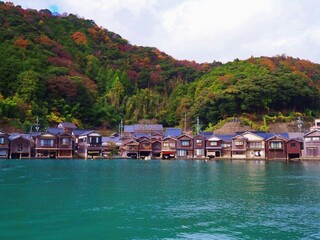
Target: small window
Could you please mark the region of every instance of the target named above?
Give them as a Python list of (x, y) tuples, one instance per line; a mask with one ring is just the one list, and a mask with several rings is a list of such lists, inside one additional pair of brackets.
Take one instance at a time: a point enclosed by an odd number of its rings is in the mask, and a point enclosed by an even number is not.
[(210, 141), (210, 146), (217, 146), (218, 145), (217, 141)]
[(292, 147), (296, 147), (296, 143), (291, 143), (290, 146)]
[(0, 137), (0, 144), (4, 144), (4, 137)]

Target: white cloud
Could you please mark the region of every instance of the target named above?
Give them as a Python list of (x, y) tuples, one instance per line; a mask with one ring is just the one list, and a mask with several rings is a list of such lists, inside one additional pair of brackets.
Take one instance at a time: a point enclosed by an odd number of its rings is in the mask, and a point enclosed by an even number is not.
[(319, 28), (320, 22), (318, 15), (320, 5), (317, 0), (196, 0), (98, 0), (94, 1), (84, 0), (49, 0), (35, 1), (13, 0), (14, 4), (19, 4), (23, 7), (39, 9), (47, 8), (51, 5), (57, 5), (60, 11), (72, 13), (93, 20), (99, 25), (119, 34), (133, 44), (147, 46), (153, 46), (179, 59), (195, 60), (199, 62), (224, 61), (231, 61), (236, 58), (245, 59), (251, 56), (272, 56), (283, 53), (295, 57), (304, 58), (320, 63), (320, 32)]

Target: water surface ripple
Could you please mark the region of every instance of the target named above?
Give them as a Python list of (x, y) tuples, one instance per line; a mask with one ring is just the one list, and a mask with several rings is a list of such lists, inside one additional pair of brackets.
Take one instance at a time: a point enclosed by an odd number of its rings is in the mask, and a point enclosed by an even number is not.
[(250, 161), (196, 161), (184, 160), (174, 161), (104, 160), (89, 161), (81, 160), (0, 160), (0, 239), (42, 239), (163, 239), (320, 239), (320, 163), (297, 163)]

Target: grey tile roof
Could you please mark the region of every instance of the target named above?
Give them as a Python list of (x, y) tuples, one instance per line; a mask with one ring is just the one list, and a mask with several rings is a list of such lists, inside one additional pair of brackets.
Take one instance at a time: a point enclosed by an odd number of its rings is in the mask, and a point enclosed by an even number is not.
[(182, 135), (182, 130), (179, 128), (166, 128), (165, 135), (165, 137), (171, 136), (172, 137), (177, 137), (181, 135)]

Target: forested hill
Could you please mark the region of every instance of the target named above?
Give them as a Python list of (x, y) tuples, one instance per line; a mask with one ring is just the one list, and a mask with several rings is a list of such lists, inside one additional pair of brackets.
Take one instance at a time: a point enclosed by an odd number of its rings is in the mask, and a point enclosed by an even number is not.
[(187, 112), (188, 123), (195, 122), (197, 115), (205, 126), (226, 117), (256, 113), (264, 114), (281, 111), (287, 113), (299, 111), (308, 114), (316, 114), (319, 109), (319, 88), (320, 66), (311, 62), (283, 56), (254, 58), (243, 61), (235, 60), (226, 64), (217, 62), (201, 64), (188, 61), (178, 61), (155, 48), (134, 46), (117, 34), (98, 26), (91, 20), (82, 19), (72, 14), (55, 15), (48, 10), (23, 9), (10, 3), (0, 2), (0, 121), (1, 126), (10, 124), (19, 128), (28, 129), (38, 116), (43, 127), (55, 124), (62, 121), (71, 121), (81, 127), (116, 128), (122, 118), (127, 123), (134, 123), (142, 119), (153, 119), (167, 126), (175, 126), (182, 123)]
[(2, 122), (10, 122), (17, 118), (16, 125), (22, 124), (27, 128), (38, 116), (43, 126), (53, 124), (62, 121), (72, 121), (81, 126), (88, 127), (112, 127), (117, 126), (122, 118), (129, 122), (134, 122), (142, 118), (150, 119), (154, 118), (165, 123), (166, 113), (166, 108), (170, 94), (179, 84), (191, 82), (211, 68), (212, 64), (200, 64), (188, 61), (178, 61), (155, 48), (134, 46), (116, 34), (96, 25), (92, 20), (82, 19), (72, 14), (66, 14), (55, 16), (48, 10), (39, 10), (23, 9), (10, 3), (0, 2), (0, 89), (1, 96), (0, 111)]

